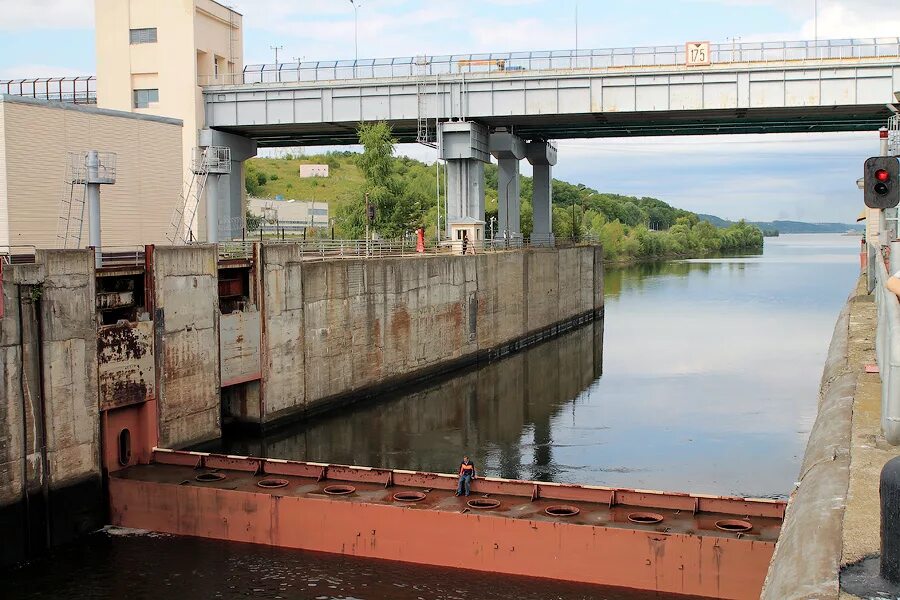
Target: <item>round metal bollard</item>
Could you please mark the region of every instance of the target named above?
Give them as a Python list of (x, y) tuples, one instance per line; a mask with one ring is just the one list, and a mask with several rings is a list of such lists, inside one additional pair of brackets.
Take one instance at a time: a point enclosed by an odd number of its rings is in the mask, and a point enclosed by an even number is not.
[(896, 457), (886, 463), (881, 472), (880, 485), (881, 533), (881, 554), (880, 573), (882, 578), (893, 584), (900, 584), (900, 457)]

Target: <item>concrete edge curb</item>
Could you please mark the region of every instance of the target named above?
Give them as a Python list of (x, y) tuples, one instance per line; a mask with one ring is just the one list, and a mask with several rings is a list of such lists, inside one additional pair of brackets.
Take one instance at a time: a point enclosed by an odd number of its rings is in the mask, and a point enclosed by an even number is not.
[(850, 307), (854, 293), (844, 306), (837, 320), (822, 376), (818, 414), (810, 435), (796, 486), (790, 498), (784, 523), (761, 594), (763, 600), (809, 599), (830, 600), (839, 597), (839, 577), (842, 542), (842, 524), (849, 484), (852, 413), (857, 376), (849, 366), (849, 341)]

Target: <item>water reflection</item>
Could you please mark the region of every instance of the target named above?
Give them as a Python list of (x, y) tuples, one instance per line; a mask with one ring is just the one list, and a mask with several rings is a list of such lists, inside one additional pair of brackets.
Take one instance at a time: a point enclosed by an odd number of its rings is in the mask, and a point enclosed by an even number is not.
[(558, 470), (554, 460), (553, 421), (570, 406), (573, 399), (602, 375), (603, 320), (502, 360), (438, 381), (414, 391), (409, 391), (352, 408), (264, 438), (246, 437), (227, 437), (218, 449), (237, 454), (443, 472), (453, 472), (463, 454), (469, 454), (483, 472), (504, 477), (554, 481)]
[(795, 234), (767, 240), (764, 255), (680, 261), (608, 269), (606, 276), (606, 320), (480, 369), (464, 373), (417, 390), (388, 397), (264, 439), (225, 439), (222, 449), (232, 453), (443, 472), (454, 471), (462, 454), (469, 453), (486, 474), (512, 478), (783, 498), (790, 492), (816, 410), (818, 382), (836, 316), (851, 288), (857, 272), (858, 237)]

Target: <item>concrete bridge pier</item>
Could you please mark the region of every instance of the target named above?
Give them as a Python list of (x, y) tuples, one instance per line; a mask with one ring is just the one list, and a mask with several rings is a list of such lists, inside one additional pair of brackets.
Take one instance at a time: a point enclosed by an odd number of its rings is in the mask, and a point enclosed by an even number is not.
[(244, 185), (243, 162), (257, 155), (257, 144), (254, 140), (241, 136), (210, 129), (200, 130), (199, 146), (204, 148), (223, 147), (230, 149), (230, 165), (215, 165), (210, 170), (206, 190), (206, 201), (202, 218), (206, 225), (207, 241), (213, 243), (223, 240), (240, 238), (243, 224), (244, 209), (242, 195)]
[(533, 167), (533, 228), (531, 239), (533, 243), (541, 243), (552, 244), (553, 240), (552, 227), (552, 167), (557, 161), (557, 148), (554, 142), (535, 141), (527, 144), (526, 151), (526, 157)]
[(504, 131), (498, 131), (490, 135), (489, 146), (490, 152), (498, 161), (498, 238), (514, 240), (521, 239), (521, 207), (519, 174), (520, 160), (525, 157), (526, 142), (514, 134)]
[(468, 219), (474, 219), (483, 223), (485, 209), (484, 164), (490, 161), (490, 155), (488, 151), (488, 131), (485, 126), (474, 122), (445, 122), (440, 125), (439, 131), (440, 157), (447, 162), (447, 221), (445, 225), (445, 235), (450, 236), (450, 225)]

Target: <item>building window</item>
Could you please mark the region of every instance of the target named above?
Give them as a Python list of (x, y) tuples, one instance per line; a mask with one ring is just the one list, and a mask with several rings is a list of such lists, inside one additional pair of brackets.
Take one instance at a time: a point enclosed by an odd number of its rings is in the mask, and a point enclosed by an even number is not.
[(130, 29), (130, 44), (134, 44), (157, 43), (157, 28), (146, 28)]
[(214, 78), (218, 79), (219, 75), (219, 61), (217, 57), (214, 57)]
[(159, 101), (159, 93), (158, 89), (135, 89), (133, 93), (134, 104), (134, 108), (148, 108)]

